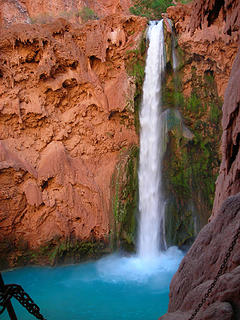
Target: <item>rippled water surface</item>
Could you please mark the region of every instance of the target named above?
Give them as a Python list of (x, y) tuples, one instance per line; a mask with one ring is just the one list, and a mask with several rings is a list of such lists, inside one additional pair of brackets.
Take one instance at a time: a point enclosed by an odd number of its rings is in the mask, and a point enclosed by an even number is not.
[[(109, 256), (94, 262), (89, 262), (76, 265), (65, 266), (53, 268), (39, 267), (27, 267), (3, 273), (5, 283), (16, 283), (21, 285), (24, 289), (40, 307), (42, 314), (49, 320), (124, 320), (155, 320), (167, 311), (169, 286), (170, 281), (180, 262), (183, 256), (181, 252), (177, 248), (173, 247), (168, 249), (165, 253), (161, 253), (158, 258), (153, 260), (144, 259), (137, 257), (125, 257), (117, 254)], [(14, 305), (18, 318), (21, 320), (36, 319), (19, 306), (19, 302), (15, 302)], [(4, 315), (1, 319), (9, 319), (5, 310)]]

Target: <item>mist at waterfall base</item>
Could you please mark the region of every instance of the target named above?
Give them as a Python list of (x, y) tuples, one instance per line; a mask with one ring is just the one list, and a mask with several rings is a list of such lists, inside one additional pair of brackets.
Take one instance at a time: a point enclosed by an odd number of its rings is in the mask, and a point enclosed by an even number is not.
[[(171, 247), (167, 251), (163, 252), (155, 259), (145, 260), (136, 256), (127, 257), (119, 254), (111, 255), (94, 262), (88, 262), (76, 265), (64, 266), (52, 268), (42, 267), (26, 267), (3, 273), (5, 283), (16, 283), (21, 285), (25, 290), (39, 306), (41, 312), (47, 320), (152, 320), (156, 320), (167, 311), (169, 287), (170, 281), (182, 258), (182, 252), (175, 247)], [(18, 302), (12, 299), (19, 320), (27, 320), (34, 319)], [(6, 310), (0, 319), (6, 320), (9, 319)]]
[[(162, 132), (163, 124), (161, 118), (161, 85), (165, 67), (165, 54), (163, 22), (150, 24), (148, 35), (149, 39), (148, 57), (147, 57), (143, 90), (143, 99), (140, 117), (141, 128), (140, 143), (139, 188), (139, 205), (140, 217), (137, 255), (128, 256), (117, 254), (111, 255), (97, 261), (68, 266), (52, 268), (28, 267), (3, 273), (5, 283), (15, 283), (20, 284), (39, 306), (44, 317), (49, 320), (144, 320), (156, 320), (167, 311), (169, 287), (171, 279), (183, 257), (183, 253), (174, 246), (164, 251), (160, 251), (166, 248), (165, 231), (165, 203), (162, 190), (162, 184), (161, 165), (163, 149), (163, 139)], [(16, 302), (15, 305), (19, 319), (29, 320), (34, 318)], [(8, 319), (5, 311), (3, 319)]]

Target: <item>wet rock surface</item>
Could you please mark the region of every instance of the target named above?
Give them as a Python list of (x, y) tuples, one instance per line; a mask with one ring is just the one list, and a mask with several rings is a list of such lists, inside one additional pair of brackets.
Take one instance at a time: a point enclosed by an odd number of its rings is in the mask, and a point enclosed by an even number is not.
[(216, 13), (216, 17), (210, 24), (203, 22), (199, 25), (194, 24), (196, 12), (195, 5), (197, 8), (202, 1), (196, 1), (187, 6), (185, 5), (179, 4), (175, 7), (169, 7), (167, 10), (168, 17), (173, 20), (178, 38), (178, 44), (185, 53), (185, 60), (188, 60), (188, 69), (185, 65), (183, 81), (185, 94), (190, 95), (191, 86), (190, 77), (192, 67), (196, 67), (197, 75), (201, 76), (205, 73), (210, 71), (216, 82), (219, 96), (223, 97), (227, 86), (232, 66), (236, 56), (238, 46), (236, 34), (228, 34), (226, 31), (226, 23), (224, 19), (224, 13), (222, 9)]
[[(192, 45), (197, 38), (195, 50), (201, 52), (201, 44), (207, 44), (206, 58), (210, 54), (217, 63), (214, 72), (220, 96), (224, 94), (223, 115), (222, 124), (223, 128), (222, 145), (222, 161), (219, 175), (216, 185), (214, 208), (210, 223), (203, 228), (192, 246), (186, 255), (172, 280), (170, 288), (170, 295), (169, 312), (159, 319), (189, 319), (191, 315), (198, 306), (217, 274), (224, 260), (235, 235), (239, 227), (240, 216), (239, 155), (239, 106), (240, 100), (239, 73), (240, 67), (239, 62), (240, 53), (237, 49), (239, 42), (239, 1), (208, 1), (197, 1), (193, 2), (191, 17), (186, 19), (183, 14), (175, 18), (176, 30), (183, 33), (179, 40), (190, 38), (186, 46)], [(210, 296), (197, 315), (196, 319), (239, 319), (240, 315), (239, 275), (240, 271), (239, 238), (229, 258), (224, 274), (220, 276)], [(220, 55), (226, 51), (226, 69), (222, 63), (225, 59)], [(174, 8), (169, 8), (169, 14), (174, 17)], [(184, 6), (179, 6), (179, 12), (184, 12)], [(223, 72), (220, 77), (217, 70), (220, 67)], [(215, 68), (213, 63), (211, 67)], [(223, 74), (227, 70), (227, 74)]]
[[(222, 159), (219, 176), (216, 185), (216, 191), (213, 212), (213, 216), (217, 213), (223, 201), (229, 196), (235, 194), (240, 191), (239, 178), (239, 132), (238, 128), (239, 118), (240, 86), (239, 82), (240, 54), (239, 50), (233, 54), (233, 45), (235, 48), (239, 45), (240, 27), (240, 2), (235, 0), (227, 1), (219, 1), (211, 0), (209, 1), (194, 1), (192, 8), (192, 13), (189, 26), (190, 31), (193, 36), (200, 32), (204, 34), (204, 30), (208, 30), (209, 36), (215, 35), (215, 43), (217, 38), (221, 39), (227, 46), (225, 51), (227, 59), (230, 63), (228, 69), (232, 68), (228, 83), (226, 90), (221, 90), (224, 95), (222, 127), (223, 127), (222, 144), (221, 150), (222, 154)], [(225, 60), (221, 56), (224, 45), (216, 51), (221, 61)], [(226, 78), (220, 85), (225, 87), (228, 79)], [(212, 30), (216, 30), (212, 34)]]
[[(179, 65), (171, 75), (171, 57), (167, 65), (166, 88), (164, 92), (164, 101), (165, 107), (178, 109), (182, 114), (184, 123), (193, 134), (192, 142), (180, 137), (178, 133), (172, 129), (169, 135), (169, 140), (164, 167), (166, 190), (169, 200), (167, 207), (167, 233), (168, 243), (189, 246), (193, 242), (196, 235), (203, 226), (207, 223), (212, 211), (215, 189), (215, 182), (217, 178), (221, 161), (221, 128), (222, 106), (232, 67), (238, 51), (238, 46), (236, 34), (227, 34), (226, 29), (226, 10), (221, 6), (216, 12), (210, 24), (204, 20), (200, 25), (193, 30), (192, 22), (195, 16), (199, 2), (193, 2), (186, 5), (178, 3), (175, 7), (169, 7), (166, 14), (174, 23), (176, 33), (175, 50)], [(170, 39), (166, 37), (167, 57), (171, 56), (173, 48), (169, 45)]]

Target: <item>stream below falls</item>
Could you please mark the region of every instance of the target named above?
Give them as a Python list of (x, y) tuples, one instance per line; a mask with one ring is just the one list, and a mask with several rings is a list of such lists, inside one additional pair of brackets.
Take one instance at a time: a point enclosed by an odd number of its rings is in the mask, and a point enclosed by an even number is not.
[[(144, 259), (137, 256), (132, 256), (128, 257), (117, 254), (108, 256), (96, 261), (87, 262), (75, 265), (61, 266), (52, 268), (48, 267), (26, 267), (3, 272), (3, 276), (5, 284), (15, 283), (21, 285), (39, 307), (42, 315), (48, 320), (156, 320), (167, 311), (168, 301), (169, 286), (171, 279), (183, 257), (183, 253), (175, 247), (171, 247), (166, 252), (161, 252), (157, 258), (151, 259)], [(12, 300), (18, 319), (23, 320), (34, 319), (14, 298)], [(9, 319), (6, 309), (0, 319), (7, 320)]]

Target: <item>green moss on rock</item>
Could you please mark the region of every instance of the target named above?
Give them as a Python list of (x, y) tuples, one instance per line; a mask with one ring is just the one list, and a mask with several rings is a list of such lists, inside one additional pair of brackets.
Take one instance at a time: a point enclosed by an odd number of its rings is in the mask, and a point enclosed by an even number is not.
[[(215, 183), (217, 176), (220, 163), (220, 157), (219, 153), (221, 136), (221, 126), (220, 122), (222, 113), (221, 108), (222, 102), (218, 95), (213, 73), (208, 71), (202, 76), (197, 75), (196, 69), (192, 66), (191, 83), (191, 93), (189, 97), (184, 96), (181, 78), (184, 71), (184, 59), (181, 62), (181, 68), (177, 73), (173, 73), (171, 69), (167, 76), (167, 84), (165, 88), (163, 97), (164, 107), (176, 109), (181, 113), (184, 123), (194, 136), (193, 139), (187, 139), (179, 135), (177, 131), (172, 130), (169, 134), (168, 145), (164, 161), (164, 178), (166, 190), (167, 206), (166, 229), (168, 243), (181, 246), (190, 245), (196, 235), (203, 225), (205, 225), (211, 213), (213, 203), (215, 188)], [(179, 53), (179, 56), (185, 56)]]
[(123, 151), (121, 155), (112, 178), (112, 205), (114, 220), (112, 230), (112, 242), (114, 248), (120, 247), (127, 251), (134, 251), (135, 247), (136, 231), (137, 228), (136, 221), (138, 197), (138, 177), (137, 173), (138, 167), (138, 161), (139, 147), (134, 145), (129, 149)]
[[(92, 259), (97, 258), (106, 253), (109, 253), (107, 242), (102, 240), (97, 240), (63, 239), (57, 238), (59, 239), (53, 239), (42, 245), (39, 248), (35, 249), (17, 247), (12, 245), (11, 250), (5, 255), (1, 255), (0, 267), (0, 271), (14, 266), (15, 267), (27, 265), (49, 265), (53, 266), (58, 264), (75, 263), (91, 258)], [(8, 258), (13, 257), (10, 259)]]
[(134, 108), (134, 114), (135, 128), (137, 133), (139, 133), (140, 126), (139, 119), (139, 113), (141, 101), (142, 93), (142, 89), (143, 85), (145, 68), (146, 50), (146, 36), (145, 32), (144, 32), (141, 37), (137, 49), (127, 51), (125, 57), (125, 63), (127, 72), (129, 76), (134, 78), (135, 84), (135, 91), (133, 104)]

